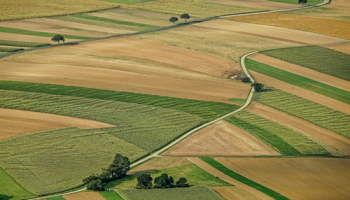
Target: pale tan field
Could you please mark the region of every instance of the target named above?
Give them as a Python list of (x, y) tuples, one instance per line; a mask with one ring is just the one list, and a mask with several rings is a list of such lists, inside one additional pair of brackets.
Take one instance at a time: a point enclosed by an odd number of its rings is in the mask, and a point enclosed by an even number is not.
[[(49, 37), (34, 36), (28, 35), (17, 34), (7, 33), (0, 32), (0, 39), (3, 40), (19, 41), (26, 42), (31, 42), (46, 43), (57, 44), (57, 42), (51, 41), (51, 38)], [(70, 42), (77, 41), (76, 39), (65, 39), (65, 42)]]
[(273, 10), (286, 9), (291, 8), (300, 7), (300, 5), (294, 4), (282, 3), (265, 0), (201, 0), (204, 1), (213, 2), (231, 5), (235, 5), (240, 6), (250, 7), (257, 8), (265, 10)]
[(306, 99), (320, 104), (347, 114), (350, 114), (350, 107), (349, 105), (331, 98), (322, 95), (293, 85), (270, 77), (250, 70), (251, 75), (252, 75), (257, 82), (265, 84), (295, 95)]
[(338, 51), (345, 53), (350, 54), (350, 43), (346, 43), (348, 44), (331, 45), (324, 46), (324, 47)]
[(280, 27), (311, 32), (327, 35), (333, 36), (346, 39), (350, 39), (350, 21), (346, 21), (331, 19), (313, 17), (296, 15), (280, 13), (274, 12), (276, 13), (268, 13), (252, 15), (241, 16), (229, 17), (224, 19), (230, 20), (257, 24), (261, 24)]
[[(0, 79), (5, 80), (34, 82), (76, 86), (134, 92), (158, 95), (204, 100), (232, 103), (227, 99), (234, 98), (246, 98), (250, 89), (250, 85), (220, 77), (222, 72), (233, 63), (218, 57), (177, 47), (159, 44), (142, 40), (132, 39), (123, 37), (82, 43), (77, 45), (63, 46), (15, 55), (7, 58), (0, 61), (1, 71)], [(213, 75), (220, 76), (215, 78)]]
[(162, 154), (163, 155), (186, 155), (190, 156), (194, 155), (201, 156), (207, 156), (211, 155), (220, 156), (247, 156), (270, 155), (280, 155), (280, 154), (260, 140), (247, 132), (225, 121), (219, 121), (191, 135)]
[(102, 195), (97, 192), (79, 192), (81, 193), (76, 193), (62, 196), (64, 199), (69, 200), (106, 200)]
[(112, 125), (96, 121), (64, 116), (58, 115), (49, 114), (27, 111), (0, 108), (0, 128), (1, 126), (0, 135), (0, 141), (26, 134), (38, 132), (48, 130), (69, 127), (78, 127), (83, 129), (100, 128), (108, 127), (112, 127), (115, 125)]
[(192, 26), (189, 26), (152, 33), (132, 36), (132, 37), (155, 42), (181, 47), (193, 50), (218, 56), (239, 63), (240, 61), (240, 57), (245, 54), (250, 52), (270, 49), (300, 46), (299, 44), (254, 36), (240, 33), (236, 33), (232, 31), (215, 29), (190, 25)]
[(293, 73), (301, 76), (309, 78), (316, 81), (342, 89), (350, 92), (350, 82), (344, 80), (339, 78), (322, 73), (297, 65), (290, 63), (271, 57), (261, 54), (257, 53), (247, 57), (258, 62), (264, 63), (264, 64)]
[(219, 19), (221, 20), (214, 20), (197, 24), (194, 26), (198, 26), (210, 28), (221, 29), (229, 31), (233, 31), (244, 34), (251, 34), (255, 36), (265, 38), (295, 43), (305, 45), (312, 45), (332, 43), (346, 42), (347, 40), (329, 36), (306, 32), (305, 31), (293, 30), (285, 28), (276, 27), (263, 25), (253, 24)]
[(245, 198), (246, 199), (251, 199), (256, 200), (254, 199), (261, 200), (272, 200), (272, 198), (261, 192), (251, 187), (246, 185), (241, 182), (236, 180), (216, 169), (199, 158), (197, 157), (188, 157), (187, 159), (193, 163), (207, 172), (219, 178), (224, 181), (233, 185), (237, 188), (235, 192), (234, 192), (236, 196), (242, 196), (243, 193)]
[(262, 104), (253, 101), (247, 109), (254, 112), (254, 113), (259, 115), (270, 120), (278, 123), (304, 135), (308, 138), (312, 140), (317, 143), (336, 156), (343, 155), (350, 156), (350, 140), (338, 134), (298, 118), (277, 110)]
[(159, 157), (157, 158), (153, 158), (150, 160), (130, 170), (127, 174), (137, 174), (147, 172), (164, 169), (169, 168), (176, 167), (192, 163), (189, 161), (184, 157)]
[(221, 187), (215, 187), (211, 188), (213, 189), (221, 196), (226, 200), (248, 200), (246, 199), (253, 200), (257, 200), (261, 199), (257, 196), (253, 195), (245, 190), (235, 186), (223, 186)]
[(350, 188), (348, 187), (350, 183), (350, 159), (330, 158), (216, 158), (216, 160), (232, 170), (242, 175), (243, 176), (269, 188), (291, 199), (310, 200), (350, 199)]

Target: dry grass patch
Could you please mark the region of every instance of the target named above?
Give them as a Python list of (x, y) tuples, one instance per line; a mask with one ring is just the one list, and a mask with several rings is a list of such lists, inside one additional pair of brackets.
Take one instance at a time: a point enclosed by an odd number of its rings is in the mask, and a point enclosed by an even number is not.
[(350, 54), (350, 43), (345, 44), (331, 45), (324, 46), (324, 47), (338, 51), (345, 53)]
[(170, 149), (163, 153), (163, 155), (198, 155), (233, 156), (246, 156), (269, 155), (280, 155), (280, 154), (257, 138), (245, 131), (236, 127), (233, 125), (225, 121), (220, 121), (193, 134)]
[(350, 189), (347, 187), (350, 183), (350, 159), (326, 158), (216, 158), (216, 160), (237, 173), (277, 192), (291, 199), (309, 200), (318, 199), (350, 199)]
[(96, 192), (79, 192), (81, 193), (76, 193), (62, 196), (64, 199), (69, 200), (106, 200), (100, 193)]
[(304, 16), (288, 14), (280, 13), (266, 13), (264, 14), (250, 15), (225, 18), (226, 19), (236, 21), (275, 26), (305, 31), (318, 33), (347, 39), (350, 39), (350, 21), (345, 21), (332, 19), (328, 19), (313, 17)]
[(112, 125), (100, 122), (89, 120), (77, 118), (58, 115), (49, 114), (19, 110), (7, 109), (0, 108), (0, 125), (1, 129), (0, 134), (0, 141), (26, 134), (38, 132), (48, 130), (61, 128), (68, 127), (78, 127), (84, 129), (99, 128), (112, 127), (115, 125)]
[(257, 8), (265, 10), (274, 10), (285, 9), (299, 7), (301, 6), (299, 5), (275, 2), (267, 0), (248, 0), (250, 1), (244, 0), (201, 0), (203, 1), (219, 3), (225, 4), (232, 5), (240, 6)]

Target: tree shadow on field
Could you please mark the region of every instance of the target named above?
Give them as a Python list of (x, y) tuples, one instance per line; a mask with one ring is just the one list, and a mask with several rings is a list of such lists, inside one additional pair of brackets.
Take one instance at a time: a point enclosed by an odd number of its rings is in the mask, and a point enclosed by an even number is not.
[(9, 196), (1, 194), (0, 195), (0, 200), (8, 200), (12, 198), (14, 196)]

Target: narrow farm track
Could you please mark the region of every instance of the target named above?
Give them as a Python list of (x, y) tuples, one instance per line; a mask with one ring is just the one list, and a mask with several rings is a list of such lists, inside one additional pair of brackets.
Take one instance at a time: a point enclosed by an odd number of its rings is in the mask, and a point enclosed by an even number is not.
[[(105, 39), (110, 38), (126, 36), (134, 35), (138, 35), (146, 33), (155, 32), (175, 28), (184, 26), (203, 22), (217, 19), (221, 19), (226, 17), (239, 16), (258, 14), (266, 13), (281, 12), (287, 11), (304, 9), (322, 6), (329, 3), (331, 0), (324, 0), (323, 3), (311, 6), (300, 7), (296, 8), (279, 10), (269, 11), (264, 11), (251, 13), (237, 14), (220, 16), (199, 20), (167, 27), (162, 28), (148, 31), (144, 31), (135, 33), (99, 38), (75, 42), (71, 42), (63, 44), (37, 48), (29, 49), (0, 56), (0, 59), (6, 57), (17, 54), (41, 49), (64, 45), (73, 45), (82, 42), (86, 42)], [(183, 135), (157, 151), (147, 156), (146, 157), (131, 164), (131, 168), (132, 167), (136, 166), (152, 158), (157, 157), (163, 152), (170, 148), (184, 139), (195, 132), (206, 127), (223, 119), (248, 107), (252, 100), (255, 90), (253, 86), (247, 98), (246, 103), (238, 109), (226, 115), (207, 123), (196, 128), (188, 132)], [(246, 68), (244, 61), (247, 56), (254, 54), (259, 52), (251, 52), (241, 57), (241, 66), (246, 76), (251, 79), (251, 83), (254, 83), (255, 81)], [(67, 192), (67, 193), (48, 196), (30, 199), (27, 200), (33, 200), (44, 199), (52, 197), (60, 196), (80, 192), (86, 190), (86, 188), (82, 188), (75, 191)]]

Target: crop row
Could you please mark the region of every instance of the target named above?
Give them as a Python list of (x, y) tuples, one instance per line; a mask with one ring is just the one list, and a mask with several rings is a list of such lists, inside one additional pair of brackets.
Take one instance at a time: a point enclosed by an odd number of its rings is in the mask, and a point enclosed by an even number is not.
[(8, 40), (0, 40), (0, 45), (12, 46), (25, 47), (37, 47), (48, 46), (51, 44), (47, 43), (43, 43), (29, 42), (12, 41)]
[(9, 47), (0, 47), (0, 52), (14, 52), (24, 50), (23, 48)]
[(276, 88), (266, 86), (266, 92), (261, 93), (259, 97), (258, 102), (294, 116), (327, 129), (344, 136), (350, 139), (350, 116), (346, 114), (316, 103), (310, 101), (294, 95), (275, 89)]

